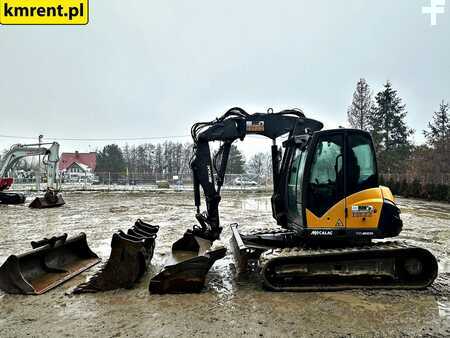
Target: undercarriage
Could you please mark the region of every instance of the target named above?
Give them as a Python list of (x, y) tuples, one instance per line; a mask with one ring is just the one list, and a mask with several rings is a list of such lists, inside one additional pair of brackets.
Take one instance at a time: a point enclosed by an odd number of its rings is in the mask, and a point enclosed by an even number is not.
[(431, 285), (437, 275), (438, 267), (436, 259), (428, 250), (398, 242), (333, 243), (320, 244), (301, 241), (291, 232), (282, 229), (256, 232), (252, 234), (243, 234), (239, 233), (237, 224), (233, 223), (231, 245), (239, 273), (256, 273), (261, 280), (264, 288), (274, 291), (326, 291), (361, 288), (406, 289), (421, 289)]

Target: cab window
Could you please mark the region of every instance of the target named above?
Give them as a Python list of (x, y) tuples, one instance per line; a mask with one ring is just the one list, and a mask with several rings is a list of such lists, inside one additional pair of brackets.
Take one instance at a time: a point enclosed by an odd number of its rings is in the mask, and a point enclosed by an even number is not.
[(311, 165), (310, 175), (307, 184), (307, 203), (306, 207), (317, 216), (320, 217), (328, 210), (344, 197), (343, 156), (343, 134), (331, 135), (322, 135), (317, 142), (315, 151)]
[(370, 138), (366, 135), (354, 134), (349, 134), (347, 140), (348, 140), (347, 173), (347, 194), (349, 195), (360, 191), (378, 186), (375, 157)]
[(300, 166), (302, 159), (302, 153), (300, 149), (296, 149), (294, 157), (292, 163), (289, 176), (288, 189), (288, 213), (289, 217), (293, 222), (298, 223), (300, 218), (301, 208), (302, 207), (298, 208), (297, 201), (297, 194), (298, 189), (297, 186), (299, 179), (299, 174), (302, 170)]

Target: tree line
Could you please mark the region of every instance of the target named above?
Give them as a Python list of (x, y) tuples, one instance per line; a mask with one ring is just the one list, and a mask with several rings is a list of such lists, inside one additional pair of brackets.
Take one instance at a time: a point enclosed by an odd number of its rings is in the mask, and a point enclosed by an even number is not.
[[(191, 175), (190, 164), (193, 154), (193, 143), (188, 143), (167, 141), (155, 144), (149, 143), (138, 145), (126, 145), (122, 148), (115, 144), (106, 145), (103, 149), (97, 151), (97, 161), (96, 174), (102, 179), (111, 179), (114, 181), (121, 177), (125, 176), (132, 180), (138, 180), (143, 177), (153, 177), (156, 179), (171, 179), (175, 176), (184, 177)], [(232, 145), (230, 152), (226, 174), (245, 174), (247, 171), (247, 166), (244, 154), (240, 151), (236, 145)], [(250, 160), (251, 168), (257, 168), (262, 171), (254, 162), (253, 157)]]
[[(425, 144), (415, 145), (412, 141), (412, 137), (416, 132), (407, 123), (408, 110), (399, 93), (389, 81), (385, 83), (382, 89), (375, 95), (365, 79), (360, 79), (357, 83), (350, 106), (347, 111), (348, 123), (350, 127), (368, 131), (372, 136), (376, 150), (380, 175), (386, 182), (396, 186), (396, 192), (422, 197), (437, 195), (433, 191), (439, 191), (439, 199), (443, 199), (444, 186), (449, 186), (450, 166), (450, 140), (449, 103), (443, 100), (424, 129), (420, 131), (424, 135)], [(132, 178), (141, 175), (156, 175), (162, 178), (191, 175), (189, 164), (193, 154), (192, 143), (184, 143), (168, 141), (155, 144), (127, 145), (121, 148), (115, 144), (108, 145), (98, 152), (97, 171), (99, 175), (110, 172), (115, 175), (124, 174)], [(270, 152), (257, 153), (247, 160), (236, 145), (232, 145), (227, 170), (227, 174), (248, 174), (261, 179), (270, 178), (272, 170)], [(421, 192), (414, 192), (419, 181)]]
[(374, 96), (366, 80), (361, 78), (357, 83), (352, 102), (347, 112), (349, 125), (354, 128), (365, 130), (371, 133), (377, 153), (379, 171), (385, 182), (393, 186), (394, 192), (413, 197), (423, 197), (450, 201), (450, 138), (449, 103), (442, 99), (437, 109), (433, 112), (432, 117), (425, 128), (421, 131), (425, 138), (425, 143), (420, 145), (413, 145), (411, 138), (416, 131), (407, 125), (407, 106), (403, 102), (398, 92), (388, 80), (383, 89)]

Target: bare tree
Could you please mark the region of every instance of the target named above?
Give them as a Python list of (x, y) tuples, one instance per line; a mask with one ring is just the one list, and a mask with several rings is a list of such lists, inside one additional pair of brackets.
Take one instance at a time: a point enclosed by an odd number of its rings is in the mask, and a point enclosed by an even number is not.
[(350, 126), (357, 129), (368, 130), (369, 124), (369, 120), (373, 105), (372, 93), (368, 84), (364, 78), (361, 78), (357, 83), (355, 91), (353, 97), (352, 103), (348, 109), (347, 113)]
[(269, 153), (260, 152), (252, 156), (248, 162), (247, 167), (248, 173), (255, 175), (260, 180), (265, 177), (270, 177), (272, 170), (272, 166), (271, 157)]
[(257, 153), (250, 158), (248, 165), (248, 169), (249, 173), (256, 175), (258, 177), (260, 177), (264, 175), (265, 170), (264, 165), (265, 167), (265, 154), (263, 153)]

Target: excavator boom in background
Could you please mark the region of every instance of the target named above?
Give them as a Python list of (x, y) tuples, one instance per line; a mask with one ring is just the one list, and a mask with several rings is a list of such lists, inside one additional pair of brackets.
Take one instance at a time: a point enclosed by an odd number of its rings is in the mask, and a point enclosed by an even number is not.
[[(157, 276), (157, 281), (150, 283), (150, 292), (182, 292), (187, 290), (186, 283), (204, 281), (204, 276), (213, 263), (209, 259), (197, 260), (197, 255), (218, 259), (226, 255), (207, 254), (221, 249), (208, 250), (220, 236), (222, 229), (219, 220), (219, 205), (231, 144), (238, 139), (243, 140), (249, 134), (261, 135), (272, 139), (273, 194), (272, 199), (272, 212), (278, 226), (254, 233), (240, 233), (237, 225), (232, 225), (232, 249), (240, 272), (258, 272), (266, 288), (279, 291), (330, 290), (365, 287), (370, 288), (424, 288), (431, 284), (437, 276), (437, 260), (429, 251), (401, 243), (372, 243), (372, 239), (382, 239), (398, 236), (403, 226), (399, 209), (389, 188), (379, 185), (375, 151), (370, 134), (361, 130), (347, 129), (322, 130), (323, 123), (305, 117), (302, 111), (295, 109), (275, 112), (249, 114), (240, 108), (233, 108), (214, 121), (194, 124), (191, 131), (194, 142), (194, 154), (191, 164), (193, 176), (197, 225), (187, 231), (182, 238), (173, 245), (172, 250), (174, 256), (181, 252), (186, 260), (177, 260), (177, 265), (170, 265)], [(211, 158), (209, 142), (222, 141), (218, 152)], [(200, 186), (204, 192), (206, 211), (200, 212), (201, 198)], [(287, 136), (282, 148), (277, 147), (276, 140), (283, 135)], [(186, 256), (185, 252), (192, 252), (191, 256)], [(207, 267), (202, 270), (201, 261)], [(164, 290), (157, 288), (165, 284)], [(182, 289), (177, 289), (177, 285), (182, 285)], [(190, 269), (198, 273), (189, 273)]]
[[(7, 176), (9, 172), (18, 162), (24, 158), (32, 156), (44, 156), (43, 162), (46, 166), (47, 180), (47, 189), (44, 197), (38, 197), (28, 205), (32, 208), (45, 208), (56, 207), (64, 205), (65, 203), (62, 197), (58, 192), (57, 169), (57, 165), (59, 161), (59, 145), (56, 141), (52, 143), (30, 144), (25, 145), (17, 144), (13, 146), (5, 155), (0, 162), (0, 204), (21, 204), (25, 202), (25, 195), (18, 193), (7, 193), (2, 191), (10, 188), (14, 180)], [(48, 148), (44, 146), (49, 146)]]

